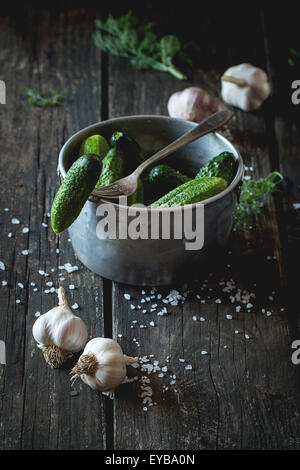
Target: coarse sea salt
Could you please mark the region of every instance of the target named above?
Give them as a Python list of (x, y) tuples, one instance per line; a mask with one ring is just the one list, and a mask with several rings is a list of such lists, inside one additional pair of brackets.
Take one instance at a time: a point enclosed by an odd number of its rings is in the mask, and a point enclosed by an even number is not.
[(4, 271), (5, 270), (5, 266), (4, 262), (0, 261), (0, 269)]
[(18, 282), (17, 286), (18, 284), (18, 288), (19, 286), (22, 290), (24, 287), (24, 285), (20, 282)]
[(15, 218), (12, 218), (11, 221), (12, 224), (16, 225), (20, 224), (20, 223), (19, 219)]
[(29, 250), (22, 250), (21, 254), (25, 256), (28, 256), (29, 254)]
[(12, 232), (9, 232), (8, 234), (8, 238), (12, 238), (13, 235)]
[(78, 266), (72, 266), (71, 263), (65, 263), (64, 265), (60, 266), (59, 267), (60, 270), (65, 270), (69, 273), (71, 273), (75, 271), (79, 270)]
[(2, 282), (2, 286), (7, 286), (8, 282), (4, 280)]
[(28, 227), (24, 227), (22, 230), (22, 233), (27, 234), (25, 233), (29, 233), (29, 231), (30, 231)]
[(130, 300), (131, 298), (130, 294), (125, 293), (124, 296), (124, 297), (126, 300)]

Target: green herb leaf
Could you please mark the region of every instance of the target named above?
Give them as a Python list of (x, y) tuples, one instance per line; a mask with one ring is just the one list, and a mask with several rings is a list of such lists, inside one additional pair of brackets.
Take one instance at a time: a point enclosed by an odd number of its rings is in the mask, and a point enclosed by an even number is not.
[(264, 196), (278, 190), (278, 186), (283, 180), (283, 176), (277, 171), (270, 173), (266, 178), (256, 179), (244, 180), (241, 192), (240, 201), (236, 208), (234, 218), (234, 225), (237, 227), (241, 227), (247, 223), (251, 215), (256, 215), (260, 213), (264, 205)]
[(44, 97), (39, 94), (36, 90), (24, 87), (19, 87), (19, 92), (24, 95), (28, 97), (27, 102), (33, 106), (40, 107), (59, 106), (63, 105), (66, 98), (66, 91), (59, 93), (53, 90), (52, 96), (48, 97)]
[(170, 35), (165, 36), (159, 39), (152, 29), (153, 23), (139, 23), (137, 18), (130, 12), (117, 19), (109, 15), (105, 22), (99, 19), (95, 21), (96, 26), (98, 29), (93, 37), (96, 47), (107, 53), (129, 59), (133, 67), (139, 69), (152, 69), (170, 73), (177, 78), (182, 80), (188, 78), (172, 63), (175, 56), (182, 61), (191, 62), (184, 51), (180, 41), (177, 37)]

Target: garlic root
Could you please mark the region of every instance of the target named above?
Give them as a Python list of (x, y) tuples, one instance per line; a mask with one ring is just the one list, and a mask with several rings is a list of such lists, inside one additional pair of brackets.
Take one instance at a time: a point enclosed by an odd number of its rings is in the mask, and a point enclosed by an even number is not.
[(53, 344), (42, 348), (42, 351), (46, 362), (53, 368), (59, 368), (64, 361), (73, 356), (73, 353), (64, 350)]

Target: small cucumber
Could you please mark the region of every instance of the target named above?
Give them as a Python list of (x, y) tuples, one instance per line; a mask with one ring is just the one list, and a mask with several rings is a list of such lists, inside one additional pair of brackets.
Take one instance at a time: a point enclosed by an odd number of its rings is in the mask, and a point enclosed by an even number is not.
[(95, 186), (101, 171), (101, 159), (96, 155), (92, 154), (88, 154), (80, 157), (74, 162), (68, 171), (54, 199), (51, 210), (51, 225), (54, 232), (59, 233), (68, 228), (78, 216)]
[(138, 184), (136, 192), (132, 194), (132, 195), (128, 197), (127, 205), (130, 206), (134, 204), (142, 204), (144, 201), (144, 195), (143, 184), (141, 180), (139, 178), (138, 183)]
[(178, 186), (190, 181), (190, 178), (189, 178), (173, 168), (165, 164), (161, 164), (156, 166), (151, 169), (148, 175), (148, 180), (150, 183), (156, 198), (160, 197)]
[(236, 173), (237, 169), (237, 162), (232, 153), (225, 151), (220, 154), (212, 159), (205, 165), (199, 171), (195, 178), (208, 177), (218, 177), (223, 178), (229, 185), (234, 177)]
[(142, 154), (140, 147), (136, 141), (124, 132), (120, 131), (115, 131), (112, 135), (110, 141), (111, 146), (116, 147), (121, 150), (124, 155), (124, 174), (125, 176), (132, 173), (144, 160)]
[(213, 177), (204, 177), (189, 181), (171, 191), (149, 206), (152, 208), (157, 207), (161, 208), (166, 207), (170, 207), (181, 206), (202, 201), (215, 195), (224, 190), (227, 186), (226, 181), (221, 178)]
[(104, 157), (105, 157), (109, 150), (109, 146), (107, 141), (103, 136), (99, 135), (92, 135), (83, 141), (80, 148), (79, 153), (79, 157), (83, 155), (89, 154), (93, 154), (99, 156), (102, 161)]
[(121, 178), (124, 176), (124, 162), (123, 153), (116, 147), (112, 147), (109, 151), (105, 157), (102, 162), (102, 171), (96, 185), (97, 188), (108, 185)]

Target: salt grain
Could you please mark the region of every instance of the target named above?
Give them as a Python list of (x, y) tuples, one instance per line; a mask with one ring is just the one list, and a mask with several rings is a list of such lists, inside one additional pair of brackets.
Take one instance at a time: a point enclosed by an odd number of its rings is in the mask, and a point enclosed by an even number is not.
[(20, 221), (16, 218), (12, 218), (11, 221), (12, 224), (16, 225), (20, 224)]

